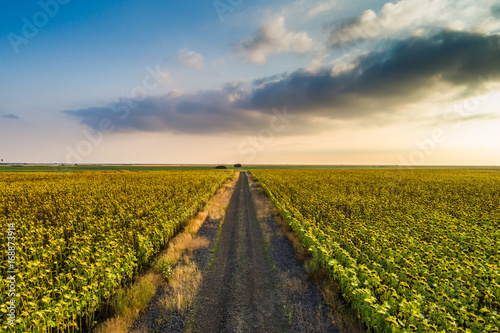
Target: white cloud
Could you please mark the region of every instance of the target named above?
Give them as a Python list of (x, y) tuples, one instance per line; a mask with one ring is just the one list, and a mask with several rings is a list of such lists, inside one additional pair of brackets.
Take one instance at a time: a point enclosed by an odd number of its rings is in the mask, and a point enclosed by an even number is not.
[(293, 20), (294, 22), (299, 21), (309, 20), (317, 17), (323, 15), (330, 15), (333, 10), (337, 10), (341, 9), (341, 0), (297, 0), (282, 8), (279, 15), (287, 17), (289, 20)]
[(337, 0), (327, 0), (325, 1), (321, 1), (314, 4), (309, 10), (307, 16), (307, 18), (312, 18), (324, 13), (331, 11), (331, 10), (340, 8), (339, 3)]
[(306, 70), (313, 72), (314, 72), (324, 66), (324, 60), (328, 58), (331, 55), (327, 53), (326, 54), (325, 50), (321, 50), (315, 54), (310, 64), (306, 68)]
[(193, 51), (189, 51), (186, 49), (181, 49), (178, 54), (176, 58), (176, 62), (180, 65), (186, 67), (192, 68), (199, 69), (203, 68), (204, 62), (204, 57), (200, 54)]
[(250, 63), (262, 65), (266, 63), (269, 57), (276, 54), (286, 52), (290, 52), (298, 54), (302, 54), (312, 49), (313, 41), (306, 32), (300, 32), (288, 31), (285, 25), (285, 20), (284, 16), (280, 16), (265, 24), (254, 33), (254, 37), (250, 40), (246, 39), (241, 40), (238, 46), (238, 52), (243, 55), (245, 61)]
[(333, 45), (340, 45), (346, 43), (364, 40), (390, 38), (405, 38), (416, 34), (420, 36), (431, 33), (436, 29), (447, 29), (459, 31), (470, 31), (482, 33), (490, 33), (500, 28), (500, 21), (494, 15), (492, 8), (495, 4), (496, 0), (405, 0), (401, 0), (396, 3), (386, 3), (378, 14), (370, 9), (365, 11), (357, 18), (337, 28), (331, 33), (329, 42)]

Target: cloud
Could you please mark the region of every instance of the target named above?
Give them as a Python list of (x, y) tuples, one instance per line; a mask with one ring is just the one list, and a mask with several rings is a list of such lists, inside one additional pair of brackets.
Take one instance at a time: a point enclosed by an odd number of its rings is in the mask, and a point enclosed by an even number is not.
[(180, 65), (185, 67), (199, 69), (203, 68), (204, 62), (204, 57), (200, 54), (193, 51), (189, 51), (186, 49), (181, 49), (176, 57), (176, 62)]
[(498, 18), (500, 18), (500, 5), (496, 4), (498, 5), (495, 5), (491, 7), (491, 11), (492, 15)]
[(316, 112), (328, 117), (354, 117), (373, 112), (389, 112), (409, 103), (413, 103), (424, 97), (439, 83), (459, 87), (468, 88), (464, 93), (472, 93), (473, 88), (481, 85), (479, 77), (491, 77), (498, 79), (500, 75), (500, 36), (490, 36), (446, 31), (429, 38), (413, 38), (398, 42), (388, 50), (360, 56), (348, 70), (332, 73), (331, 67), (313, 72), (301, 70), (277, 80), (262, 84), (244, 102), (254, 108), (267, 108), (273, 105), (289, 105), (290, 110), (305, 110), (302, 112)]
[(380, 122), (381, 116), (401, 118), (400, 109), (424, 101), (433, 93), (440, 98), (450, 89), (460, 91), (459, 98), (466, 98), (486, 89), (482, 81), (487, 80), (494, 82), (500, 81), (500, 36), (450, 31), (444, 31), (429, 38), (414, 37), (404, 41), (397, 41), (384, 51), (368, 53), (359, 57), (347, 67), (341, 71), (326, 67), (312, 71), (302, 69), (290, 74), (282, 74), (255, 80), (250, 86), (244, 82), (230, 82), (220, 89), (181, 94), (177, 93), (161, 97), (149, 97), (139, 101), (134, 101), (137, 105), (124, 120), (119, 118), (115, 107), (92, 108), (65, 112), (71, 116), (80, 119), (81, 123), (96, 129), (103, 118), (110, 118), (119, 131), (163, 131), (177, 133), (245, 133), (258, 131), (265, 126), (273, 112), (273, 108), (281, 109), (285, 106), (296, 118), (291, 128), (296, 135), (318, 130), (318, 123), (324, 128), (325, 120), (357, 119), (364, 122), (374, 119)]
[(500, 119), (500, 114), (489, 112), (491, 113), (484, 113), (476, 114), (468, 116), (452, 115), (453, 116), (442, 117), (444, 118), (437, 121), (433, 120), (431, 124), (432, 126), (451, 125), (456, 125), (460, 123), (478, 121), (486, 121), (484, 120), (490, 121)]
[(307, 16), (307, 18), (313, 18), (321, 14), (323, 14), (330, 11), (334, 9), (338, 9), (340, 6), (339, 7), (339, 2), (336, 0), (328, 0), (324, 1), (321, 1), (315, 4), (314, 5), (314, 6), (309, 9)]
[(316, 19), (320, 16), (331, 15), (333, 10), (338, 10), (342, 8), (341, 4), (339, 0), (297, 0), (293, 2), (284, 6), (280, 11), (280, 15), (288, 18), (294, 22), (307, 20)]
[(21, 119), (16, 115), (12, 114), (8, 114), (6, 115), (2, 115), (2, 118), (9, 119), (17, 120)]
[(134, 107), (127, 107), (125, 102), (103, 107), (98, 107), (64, 112), (69, 116), (79, 118), (81, 123), (98, 130), (102, 119), (108, 119), (118, 132), (136, 131), (181, 133), (196, 134), (237, 132), (258, 128), (264, 123), (249, 110), (237, 109), (231, 100), (240, 98), (237, 83), (228, 84), (223, 90), (216, 90), (202, 91), (191, 94), (174, 93), (164, 96), (156, 96), (132, 101)]
[(461, 31), (466, 31), (478, 33), (490, 33), (500, 28), (500, 22), (494, 16), (496, 0), (464, 0), (460, 1), (450, 0), (400, 0), (396, 4), (389, 2), (384, 5), (378, 14), (371, 10), (366, 10), (360, 16), (339, 24), (331, 31), (328, 41), (329, 45), (337, 47), (347, 43), (353, 43), (366, 40), (377, 40), (389, 38), (396, 38), (405, 39), (411, 36), (425, 35), (429, 36), (443, 29)]
[(253, 38), (241, 40), (236, 50), (243, 56), (245, 61), (254, 64), (263, 65), (267, 63), (269, 57), (279, 53), (290, 52), (298, 54), (302, 54), (312, 49), (313, 42), (306, 32), (300, 32), (288, 31), (285, 26), (285, 20), (284, 16), (280, 16), (265, 24), (255, 32)]

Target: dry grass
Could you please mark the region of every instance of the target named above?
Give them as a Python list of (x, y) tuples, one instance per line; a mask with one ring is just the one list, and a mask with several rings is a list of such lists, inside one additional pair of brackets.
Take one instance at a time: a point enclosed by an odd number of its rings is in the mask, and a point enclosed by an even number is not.
[(125, 333), (139, 314), (146, 306), (155, 293), (157, 288), (161, 285), (162, 279), (160, 275), (150, 272), (149, 272), (138, 279), (130, 288), (118, 290), (112, 301), (112, 307), (116, 317), (110, 319), (98, 326), (94, 332), (101, 333), (113, 332), (120, 333)]
[(208, 212), (206, 210), (202, 210), (204, 211), (199, 212), (196, 216), (192, 218), (186, 226), (184, 230), (184, 232), (192, 235), (195, 235), (208, 216)]
[(170, 291), (161, 302), (166, 309), (171, 311), (174, 310), (183, 311), (191, 305), (198, 291), (202, 277), (201, 273), (195, 264), (190, 261), (193, 250), (209, 247), (209, 240), (203, 237), (194, 236), (197, 232), (205, 220), (209, 218), (213, 221), (223, 221), (225, 211), (229, 203), (237, 178), (235, 173), (229, 182), (226, 183), (212, 198), (203, 210), (194, 218), (187, 225), (184, 232), (177, 237), (170, 243), (166, 252), (160, 256), (166, 259), (170, 259), (174, 262), (180, 262), (174, 269), (171, 278), (167, 281)]
[(176, 309), (182, 311), (192, 303), (201, 282), (201, 274), (194, 263), (190, 263), (189, 259), (193, 250), (209, 246), (208, 238), (195, 236), (206, 219), (222, 221), (237, 179), (236, 172), (216, 193), (209, 201), (202, 211), (189, 220), (183, 231), (171, 240), (166, 248), (157, 257), (150, 270), (136, 281), (131, 287), (118, 291), (112, 302), (112, 306), (115, 316), (102, 323), (95, 328), (94, 333), (126, 333), (157, 291), (158, 287), (167, 283), (162, 275), (155, 272), (154, 268), (159, 262), (164, 261), (170, 262), (172, 266), (179, 263), (173, 270), (168, 285), (172, 292), (161, 302), (169, 309)]
[[(303, 262), (307, 273), (310, 279), (317, 285), (321, 292), (323, 298), (330, 308), (330, 316), (336, 328), (340, 331), (346, 333), (363, 333), (367, 332), (366, 327), (358, 320), (356, 312), (347, 304), (342, 295), (339, 284), (330, 277), (327, 270), (320, 267), (318, 263), (312, 258), (308, 250), (303, 247), (301, 241), (291, 229), (289, 225), (282, 219), (277, 209), (262, 189), (251, 177), (249, 179), (251, 188), (255, 189), (253, 197), (258, 213), (258, 218), (261, 220), (270, 216), (274, 216), (280, 226), (280, 234), (287, 238), (290, 243), (294, 247), (297, 260)], [(301, 281), (295, 281), (284, 276), (280, 276), (281, 287), (286, 288), (291, 291), (301, 292)], [(305, 323), (301, 318), (311, 318), (311, 316), (321, 316), (321, 314), (311, 314), (309, 310), (299, 306), (290, 309), (295, 319)], [(318, 324), (322, 321), (318, 319)], [(316, 331), (313, 327), (311, 331)]]
[(228, 205), (236, 183), (239, 173), (235, 173), (231, 176), (230, 180), (221, 187), (213, 198), (205, 208), (205, 210), (210, 218), (217, 221), (222, 221), (224, 217), (226, 209)]
[(281, 217), (278, 212), (277, 220), (280, 226), (280, 232), (283, 236), (289, 240), (295, 251), (295, 255), (298, 260), (303, 262), (307, 260), (310, 256), (309, 252), (302, 244), (300, 240), (285, 221)]
[(194, 250), (206, 247), (209, 245), (209, 241), (204, 237), (195, 236), (192, 234), (185, 231), (176, 236), (169, 244), (166, 251), (163, 251), (158, 257), (155, 261), (168, 260), (175, 264), (181, 259), (186, 252), (190, 253)]
[(327, 303), (331, 308), (331, 312), (337, 328), (343, 332), (356, 333), (367, 332), (366, 327), (357, 319), (357, 315), (356, 313), (343, 298), (339, 283), (330, 278), (328, 271), (320, 266), (313, 258), (309, 258), (306, 262), (305, 267), (308, 274), (314, 283), (319, 286), (323, 297)]
[(277, 209), (262, 189), (259, 187), (257, 182), (256, 184), (250, 176), (249, 180), (251, 188), (254, 189), (254, 193), (253, 198), (257, 211), (258, 219), (262, 220), (271, 216), (275, 218), (278, 222), (280, 226), (280, 230), (279, 231), (281, 235), (287, 238), (295, 250), (297, 260), (301, 261), (305, 261), (310, 255), (307, 250), (303, 247), (301, 242), (285, 221), (281, 217)]
[(196, 264), (189, 262), (188, 263), (179, 265), (174, 269), (171, 279), (167, 282), (170, 290), (165, 296), (161, 303), (168, 311), (172, 311), (176, 310), (182, 312), (191, 305), (198, 291), (201, 282), (202, 276), (196, 265)]
[(206, 219), (210, 218), (211, 220), (222, 221), (225, 210), (229, 203), (230, 198), (236, 182), (235, 176), (233, 175), (229, 182), (224, 184), (209, 201), (202, 211), (199, 212), (195, 217), (191, 218), (182, 232), (169, 242), (167, 249), (158, 256), (157, 260), (170, 260), (174, 265), (184, 256), (189, 256), (192, 252), (194, 250), (207, 247), (210, 244), (207, 238), (196, 236), (196, 234)]

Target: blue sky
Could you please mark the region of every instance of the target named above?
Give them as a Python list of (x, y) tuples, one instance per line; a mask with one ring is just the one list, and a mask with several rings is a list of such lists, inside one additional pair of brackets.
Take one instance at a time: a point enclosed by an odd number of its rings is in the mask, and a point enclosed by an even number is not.
[(500, 83), (499, 34), (500, 10), (495, 1), (449, 0), (356, 1), (334, 0), (259, 1), (93, 1), (44, 0), (4, 2), (0, 22), (0, 155), (6, 162), (131, 163), (252, 163), (432, 164), (500, 164), (499, 109)]

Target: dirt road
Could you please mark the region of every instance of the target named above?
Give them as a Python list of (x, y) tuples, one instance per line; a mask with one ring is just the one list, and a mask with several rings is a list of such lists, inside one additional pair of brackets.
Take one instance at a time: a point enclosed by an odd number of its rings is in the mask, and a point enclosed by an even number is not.
[(282, 302), (276, 288), (277, 278), (271, 264), (262, 232), (257, 221), (256, 211), (251, 196), (248, 179), (246, 173), (241, 173), (227, 210), (225, 218), (212, 267), (204, 278), (203, 284), (198, 298), (198, 303), (195, 307), (194, 332), (280, 332), (287, 331)]
[[(296, 260), (297, 254), (287, 237), (279, 218), (279, 214), (270, 200), (248, 174), (240, 173), (237, 181), (227, 186), (216, 201), (224, 207), (224, 213), (210, 212), (199, 229), (196, 237), (207, 241), (207, 247), (187, 251), (183, 256), (182, 265), (196, 265), (202, 274), (201, 286), (196, 292), (194, 303), (186, 305), (182, 310), (165, 309), (165, 298), (168, 302), (184, 303), (183, 298), (177, 298), (169, 280), (168, 285), (160, 288), (148, 305), (144, 312), (129, 331), (134, 333), (167, 332), (306, 332), (337, 333), (331, 311), (322, 298), (319, 289), (309, 280), (303, 262)], [(358, 333), (364, 331), (345, 331)]]

